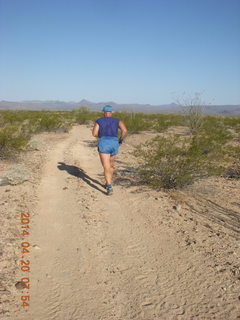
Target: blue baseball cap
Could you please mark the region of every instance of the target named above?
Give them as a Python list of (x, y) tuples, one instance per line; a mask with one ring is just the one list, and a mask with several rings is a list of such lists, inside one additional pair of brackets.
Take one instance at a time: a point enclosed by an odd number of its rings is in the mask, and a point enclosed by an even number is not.
[(112, 106), (108, 105), (105, 105), (102, 110), (104, 112), (112, 112), (113, 110)]

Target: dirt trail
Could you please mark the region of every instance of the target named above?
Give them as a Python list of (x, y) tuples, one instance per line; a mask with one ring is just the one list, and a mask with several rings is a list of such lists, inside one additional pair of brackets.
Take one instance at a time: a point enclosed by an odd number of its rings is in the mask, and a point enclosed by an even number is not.
[[(235, 291), (223, 288), (222, 275), (215, 272), (210, 265), (210, 260), (204, 251), (190, 249), (181, 243), (176, 227), (185, 221), (180, 217), (173, 217), (165, 210), (170, 203), (166, 195), (160, 194), (157, 200), (147, 192), (138, 193), (131, 189), (116, 184), (113, 196), (106, 196), (102, 185), (102, 170), (90, 129), (84, 126), (76, 126), (71, 131), (67, 138), (57, 144), (48, 157), (48, 161), (44, 165), (42, 178), (38, 190), (38, 203), (32, 218), (29, 241), (31, 245), (29, 259), (31, 264), (30, 283), (30, 308), (16, 312), (14, 320), (108, 320), (201, 319), (236, 319), (237, 309)], [(125, 145), (119, 158), (124, 160)], [(193, 222), (187, 220), (186, 224), (193, 226)]]

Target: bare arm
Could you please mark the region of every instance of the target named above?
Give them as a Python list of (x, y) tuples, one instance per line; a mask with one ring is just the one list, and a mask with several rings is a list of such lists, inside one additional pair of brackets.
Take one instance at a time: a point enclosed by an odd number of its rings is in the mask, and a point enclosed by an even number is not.
[(127, 132), (127, 129), (123, 121), (121, 119), (119, 122), (119, 127), (121, 131), (121, 139), (122, 139), (126, 136)]
[(92, 130), (92, 134), (94, 137), (98, 137), (99, 127), (99, 126), (96, 122)]

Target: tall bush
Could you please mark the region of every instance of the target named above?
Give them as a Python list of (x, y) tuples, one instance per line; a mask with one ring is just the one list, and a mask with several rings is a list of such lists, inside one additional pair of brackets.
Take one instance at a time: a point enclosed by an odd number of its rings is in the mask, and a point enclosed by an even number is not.
[(193, 182), (197, 179), (223, 172), (223, 168), (219, 161), (219, 156), (224, 156), (224, 150), (219, 145), (216, 150), (216, 144), (214, 140), (208, 141), (207, 145), (204, 136), (196, 138), (194, 135), (188, 138), (183, 138), (177, 135), (167, 138), (159, 136), (143, 144), (138, 145), (133, 153), (139, 159), (139, 173), (142, 182), (146, 183), (155, 187), (162, 187), (168, 189), (182, 187)]

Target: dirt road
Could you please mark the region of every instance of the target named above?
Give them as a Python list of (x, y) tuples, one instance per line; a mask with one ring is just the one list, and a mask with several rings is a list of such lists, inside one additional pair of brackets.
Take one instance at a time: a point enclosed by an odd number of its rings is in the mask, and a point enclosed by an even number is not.
[[(58, 143), (47, 156), (38, 190), (38, 202), (32, 214), (29, 242), (31, 244), (29, 257), (31, 269), (29, 275), (31, 287), (29, 291), (23, 288), (22, 293), (30, 295), (30, 307), (20, 309), (14, 316), (15, 320), (121, 320), (217, 319), (236, 319), (239, 311), (236, 281), (232, 276), (230, 268), (225, 272), (219, 272), (215, 265), (217, 260), (220, 267), (226, 263), (225, 259), (230, 253), (220, 250), (236, 251), (234, 248), (224, 247), (227, 234), (209, 236), (209, 229), (205, 227), (189, 214), (184, 208), (174, 207), (174, 201), (170, 199), (168, 194), (135, 187), (126, 187), (122, 184), (116, 182), (113, 196), (107, 196), (102, 186), (103, 180), (102, 171), (94, 141), (90, 129), (85, 126), (75, 126), (67, 137)], [(127, 163), (128, 144), (122, 146), (117, 166), (123, 168)], [(213, 258), (216, 247), (221, 251), (221, 256), (215, 254)]]

